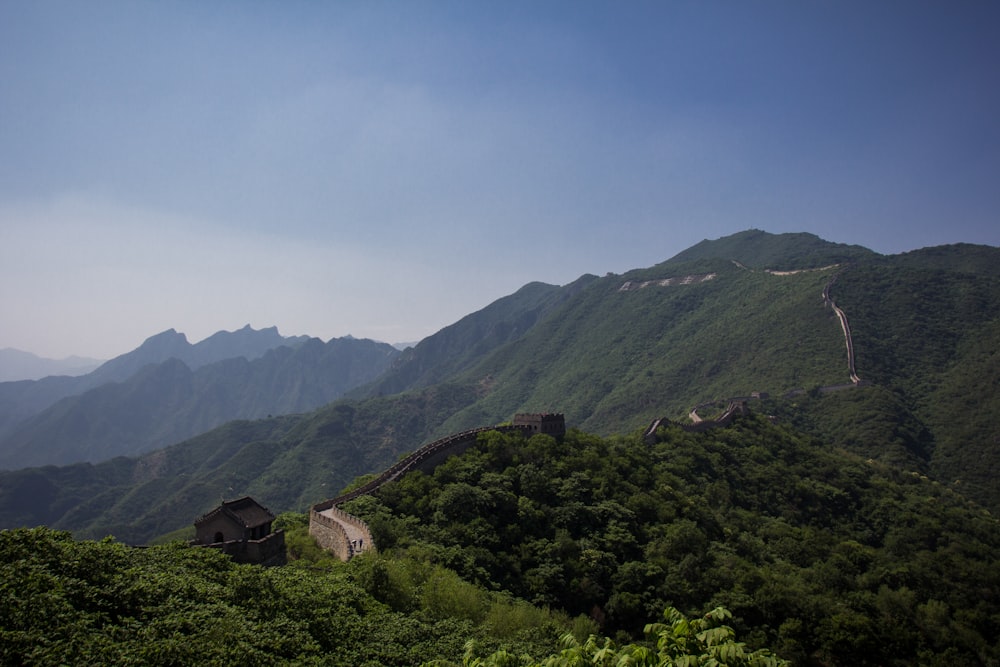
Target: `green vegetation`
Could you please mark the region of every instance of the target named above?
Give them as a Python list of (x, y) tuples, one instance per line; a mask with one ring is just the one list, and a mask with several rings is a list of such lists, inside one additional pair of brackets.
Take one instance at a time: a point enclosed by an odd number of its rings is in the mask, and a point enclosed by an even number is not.
[[(373, 556), (359, 558), (347, 565), (333, 560), (318, 568), (316, 562), (300, 559), (280, 569), (234, 564), (216, 550), (187, 547), (180, 543), (144, 549), (129, 548), (111, 540), (74, 542), (67, 533), (40, 528), (0, 531), (0, 665), (83, 665), (108, 664), (179, 665), (326, 665), (363, 666), (456, 664), (464, 653), (464, 665), (500, 664), (506, 656), (525, 656), (507, 664), (537, 664), (526, 656), (546, 653), (560, 635), (564, 650), (558, 655), (577, 664), (602, 664), (614, 654), (646, 659), (636, 665), (661, 665), (663, 656), (715, 656), (721, 665), (779, 665), (763, 651), (747, 652), (723, 622), (729, 613), (719, 608), (691, 622), (669, 609), (665, 623), (649, 625), (650, 642), (617, 648), (609, 639), (597, 640), (593, 623), (581, 618), (572, 624), (566, 617), (469, 584), (444, 568), (411, 559), (392, 561)], [(302, 516), (283, 515), (280, 520), (293, 532)]]
[[(725, 648), (727, 658), (768, 661), (767, 649), (797, 665), (991, 665), (1000, 660), (999, 457), (996, 417), (1000, 410), (1000, 249), (958, 245), (886, 257), (804, 237), (750, 233), (703, 244), (657, 267), (555, 287), (534, 283), (409, 350), (375, 386), (308, 414), (237, 422), (137, 459), (0, 472), (0, 527), (46, 524), (78, 536), (148, 543), (158, 536), (178, 537), (221, 499), (252, 495), (281, 515), (292, 565), (262, 572), (171, 545), (135, 551), (110, 542), (76, 543), (58, 532), (5, 532), (0, 608), (6, 662), (107, 661), (111, 655), (141, 655), (146, 662), (226, 661), (238, 651), (248, 661), (317, 664), (571, 664), (666, 662), (657, 647), (665, 628), (646, 628), (667, 609), (673, 623), (701, 624), (706, 610), (728, 609), (732, 618), (709, 617), (677, 665)], [(301, 511), (441, 435), (508, 420), (516, 411), (563, 411), (572, 430), (563, 442), (493, 434), (430, 474), (413, 473), (348, 508), (369, 522), (381, 552), (344, 565), (319, 549), (308, 535)], [(683, 419), (693, 405), (757, 391), (771, 393), (731, 427), (695, 434), (668, 426), (655, 446), (644, 445), (636, 432), (656, 417)], [(850, 317), (863, 387), (825, 391), (848, 378), (841, 328), (819, 295), (835, 273), (833, 296)], [(622, 283), (710, 273), (713, 280), (619, 292)], [(850, 265), (784, 276), (760, 269), (818, 269), (847, 259)], [(273, 591), (267, 608), (247, 591)]]
[[(435, 572), (422, 597), (408, 613), (395, 611), (369, 593), (372, 564), (365, 559), (321, 569), (291, 566), (271, 568), (234, 564), (213, 549), (190, 548), (179, 544), (137, 550), (108, 540), (99, 542), (73, 541), (68, 534), (40, 528), (0, 531), (0, 665), (85, 665), (106, 664), (187, 665), (409, 665), (460, 657), (469, 639), (491, 652), (505, 650), (527, 653), (544, 652), (567, 627), (563, 620), (538, 609), (519, 626), (516, 614), (507, 619), (505, 608), (496, 611), (508, 625), (503, 642), (487, 618), (474, 623), (462, 609), (451, 609), (435, 592), (435, 585), (449, 582), (449, 574)], [(490, 595), (474, 589), (484, 600)]]
[(475, 400), (475, 392), (459, 385), (438, 385), (417, 393), (355, 402), (338, 402), (308, 415), (296, 415), (251, 421), (236, 421), (185, 442), (135, 459), (117, 458), (102, 464), (36, 468), (0, 473), (0, 527), (45, 525), (72, 530), (78, 537), (101, 538), (110, 534), (125, 542), (139, 544), (190, 525), (195, 518), (215, 507), (221, 499), (253, 495), (275, 512), (299, 510), (334, 495), (358, 475), (390, 466), (402, 455), (417, 448), (451, 414)]
[[(697, 403), (760, 391), (780, 393), (793, 389), (848, 382), (846, 354), (839, 322), (819, 297), (833, 270), (781, 276), (743, 270), (722, 259), (639, 272), (597, 280), (518, 341), (504, 347), (462, 376), (470, 385), (489, 377), (491, 392), (448, 422), (453, 429), (464, 428), (490, 415), (512, 414), (528, 406), (558, 406), (572, 425), (603, 434), (624, 431), (663, 415), (681, 419)], [(639, 281), (713, 272), (715, 279), (689, 285), (651, 286), (633, 291), (618, 291), (626, 280)]]
[[(472, 641), (467, 645), (463, 667), (557, 667), (579, 665), (627, 665), (633, 667), (669, 667), (695, 665), (712, 665), (720, 667), (783, 667), (789, 663), (773, 655), (766, 648), (748, 652), (743, 643), (736, 642), (733, 629), (721, 623), (732, 617), (728, 610), (718, 607), (699, 619), (690, 620), (677, 610), (671, 607), (664, 612), (665, 623), (648, 624), (645, 629), (648, 642), (617, 647), (611, 639), (592, 635), (582, 644), (571, 632), (561, 637), (562, 651), (537, 662), (526, 656), (515, 656), (504, 649), (482, 659), (476, 655), (476, 646)], [(435, 662), (424, 667), (447, 667), (453, 663)]]
[[(599, 622), (603, 631), (620, 644), (640, 638), (646, 621), (668, 606), (696, 616), (703, 609), (722, 605), (733, 612), (732, 626), (751, 650), (769, 647), (797, 664), (974, 664), (1000, 655), (1000, 562), (1000, 533), (996, 519), (949, 489), (924, 477), (836, 451), (759, 417), (739, 419), (732, 427), (694, 434), (672, 427), (661, 431), (662, 442), (649, 448), (636, 436), (605, 439), (573, 430), (559, 443), (546, 436), (486, 434), (477, 448), (445, 462), (431, 475), (413, 473), (346, 507), (367, 521), (384, 556), (443, 566), (477, 585)], [(390, 599), (412, 600), (405, 586), (385, 592)], [(393, 575), (387, 581), (406, 581), (404, 575)]]
[[(854, 337), (858, 367), (862, 377), (894, 393), (927, 432), (921, 447), (927, 472), (941, 481), (960, 484), (966, 494), (996, 511), (1000, 510), (1000, 488), (996, 483), (1000, 463), (995, 416), (1000, 410), (1000, 250), (974, 246), (948, 246), (923, 250), (852, 268), (842, 274), (835, 287), (835, 299), (849, 314)], [(874, 451), (881, 443), (876, 440), (870, 443)]]
[(368, 386), (352, 393), (358, 397), (382, 396), (420, 388), (446, 381), (475, 364), (498, 348), (521, 337), (555, 308), (587, 286), (596, 276), (585, 275), (568, 285), (559, 287), (538, 282), (529, 283), (513, 294), (499, 299), (481, 310), (470, 314), (402, 353), (391, 371)]
[(680, 253), (664, 264), (680, 263), (706, 259), (720, 258), (737, 261), (748, 267), (759, 269), (787, 270), (810, 269), (824, 266), (868, 260), (878, 257), (875, 252), (861, 246), (832, 243), (808, 233), (771, 234), (760, 230), (751, 229), (719, 239), (703, 241)]

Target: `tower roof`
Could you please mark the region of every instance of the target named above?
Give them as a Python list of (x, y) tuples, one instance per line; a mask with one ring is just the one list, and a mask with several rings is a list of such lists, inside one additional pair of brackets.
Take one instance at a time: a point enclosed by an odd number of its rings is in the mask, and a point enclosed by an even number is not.
[(195, 521), (195, 527), (221, 513), (228, 516), (238, 523), (247, 528), (254, 528), (269, 523), (275, 519), (274, 515), (267, 509), (248, 496), (236, 500), (224, 501), (219, 507), (204, 515)]

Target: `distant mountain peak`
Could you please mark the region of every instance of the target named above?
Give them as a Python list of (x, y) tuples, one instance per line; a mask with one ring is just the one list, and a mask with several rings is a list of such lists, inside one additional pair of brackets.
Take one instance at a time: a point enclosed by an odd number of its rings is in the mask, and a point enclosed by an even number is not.
[(5, 382), (25, 380), (35, 380), (50, 376), (79, 376), (91, 372), (103, 363), (102, 360), (73, 356), (60, 359), (52, 359), (39, 356), (30, 352), (9, 348), (0, 349), (0, 382)]
[(674, 256), (666, 263), (680, 263), (711, 259), (734, 260), (747, 267), (761, 269), (791, 270), (816, 268), (875, 257), (879, 254), (863, 246), (843, 244), (827, 241), (812, 233), (802, 232), (776, 234), (757, 229), (750, 229), (713, 240), (704, 240)]

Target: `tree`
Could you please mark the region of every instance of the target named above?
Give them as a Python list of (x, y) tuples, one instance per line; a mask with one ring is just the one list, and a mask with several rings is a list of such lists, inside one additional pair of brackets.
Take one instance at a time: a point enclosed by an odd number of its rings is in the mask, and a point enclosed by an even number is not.
[(733, 615), (723, 607), (716, 607), (701, 618), (690, 620), (674, 607), (668, 607), (664, 612), (665, 623), (654, 623), (646, 626), (645, 631), (648, 642), (644, 644), (631, 644), (618, 648), (611, 639), (592, 635), (582, 644), (570, 633), (561, 637), (562, 650), (537, 662), (526, 656), (517, 657), (506, 651), (499, 651), (484, 658), (476, 656), (473, 645), (467, 645), (462, 667), (582, 667), (590, 665), (605, 667), (785, 667), (791, 663), (776, 656), (767, 649), (748, 651), (743, 643), (736, 641), (733, 629), (723, 623)]

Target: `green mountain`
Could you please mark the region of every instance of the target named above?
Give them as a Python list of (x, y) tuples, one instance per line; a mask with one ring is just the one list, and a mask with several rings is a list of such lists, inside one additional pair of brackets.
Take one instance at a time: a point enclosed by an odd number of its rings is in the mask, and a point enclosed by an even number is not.
[[(434, 335), (400, 357), (396, 365), (372, 385), (311, 414), (228, 425), (144, 457), (69, 468), (39, 468), (0, 474), (0, 526), (48, 524), (99, 537), (109, 532), (134, 542), (187, 525), (221, 498), (252, 494), (276, 510), (299, 509), (337, 493), (357, 475), (379, 471), (422, 443), (465, 428), (502, 422), (521, 411), (563, 411), (569, 424), (600, 435), (634, 432), (661, 416), (683, 421), (695, 405), (701, 417), (711, 417), (731, 397), (769, 396), (750, 408), (776, 416), (836, 447), (889, 466), (935, 476), (987, 508), (1000, 509), (1000, 493), (988, 483), (1000, 459), (990, 415), (995, 413), (999, 249), (963, 245), (888, 257), (810, 236), (748, 232), (699, 245), (658, 266), (600, 278), (587, 276), (567, 287), (533, 284)], [(862, 386), (850, 383), (845, 336), (837, 315), (823, 297), (826, 287), (849, 320)]]
[(554, 309), (578, 293), (594, 280), (595, 276), (583, 276), (571, 284), (560, 287), (537, 282), (526, 285), (513, 294), (503, 298), (445, 328), (403, 352), (390, 371), (373, 383), (353, 393), (357, 397), (381, 396), (424, 387), (443, 381), (469, 368), (499, 347), (522, 337), (538, 322)]
[(696, 262), (668, 263), (650, 269), (597, 279), (520, 339), (497, 351), (460, 376), (462, 381), (489, 386), (489, 395), (452, 419), (456, 428), (525, 410), (557, 410), (565, 413), (569, 423), (603, 434), (626, 431), (660, 416), (684, 417), (695, 404), (762, 391), (771, 393), (849, 382), (843, 336), (833, 310), (823, 305), (822, 288), (834, 276), (834, 269), (783, 276), (739, 268), (727, 260), (707, 259)]
[(191, 368), (178, 358), (145, 366), (123, 383), (109, 383), (63, 400), (22, 423), (14, 433), (0, 441), (0, 466), (14, 469), (36, 465), (102, 461), (118, 456), (135, 456), (189, 438), (234, 419), (250, 419), (312, 410), (335, 399), (356, 386), (369, 382), (386, 370), (398, 352), (388, 344), (350, 338), (333, 339), (326, 343), (314, 338), (289, 346), (274, 348), (251, 360), (240, 356)]
[(70, 530), (83, 537), (100, 538), (110, 534), (126, 542), (140, 543), (186, 526), (223, 499), (249, 495), (263, 499), (273, 511), (304, 510), (310, 505), (337, 494), (358, 475), (385, 468), (426, 440), (455, 411), (475, 400), (476, 394), (462, 387), (441, 385), (418, 392), (357, 402), (340, 401), (309, 414), (235, 421), (184, 442), (135, 458), (119, 457), (102, 463), (39, 467), (0, 473), (0, 527), (45, 525)]
[(775, 270), (791, 270), (820, 267), (835, 264), (840, 264), (871, 259), (878, 255), (872, 251), (859, 245), (836, 244), (826, 241), (815, 235), (807, 233), (772, 234), (759, 230), (752, 229), (715, 240), (705, 240), (674, 256), (669, 263), (680, 263), (705, 259), (727, 259), (750, 267), (765, 268)]
[[(672, 424), (659, 429), (654, 443), (636, 433), (604, 439), (572, 428), (559, 442), (547, 435), (489, 432), (461, 456), (451, 457), (429, 473), (413, 472), (346, 507), (369, 522), (380, 548), (344, 563), (325, 560), (308, 538), (303, 516), (279, 515), (292, 560), (288, 566), (271, 568), (235, 564), (213, 549), (188, 548), (180, 543), (134, 550), (114, 541), (81, 542), (45, 528), (0, 531), (0, 664), (213, 663), (375, 665), (679, 665), (785, 665), (757, 651), (768, 648), (794, 665), (992, 665), (1000, 654), (1000, 533), (997, 520), (943, 483), (843, 452), (762, 415), (743, 415), (727, 426), (694, 433)], [(287, 438), (295, 420), (269, 420), (226, 427), (244, 430), (232, 439)], [(340, 426), (361, 428), (342, 411)]]

